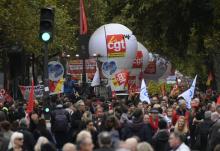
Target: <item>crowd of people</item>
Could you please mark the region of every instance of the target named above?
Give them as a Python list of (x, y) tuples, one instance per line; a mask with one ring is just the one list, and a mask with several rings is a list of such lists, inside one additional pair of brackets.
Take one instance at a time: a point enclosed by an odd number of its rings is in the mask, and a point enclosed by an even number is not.
[(63, 96), (59, 97), (58, 96), (45, 100), (41, 100), (35, 101), (35, 106), (33, 111), (28, 116), (26, 113), (26, 103), (22, 101), (6, 102), (0, 104), (0, 151), (53, 151), (57, 150), (68, 151), (136, 151), (187, 151), (191, 150), (208, 151), (220, 151), (220, 106), (216, 101), (217, 96), (207, 96), (201, 93), (196, 93), (195, 97), (191, 102), (191, 108), (187, 110), (186, 101), (182, 98), (175, 98), (164, 96), (160, 96), (156, 95), (151, 97), (151, 104), (140, 101), (138, 95), (134, 93), (127, 97), (121, 98), (114, 97), (108, 99), (94, 96), (89, 96), (85, 98), (76, 97), (72, 98)]

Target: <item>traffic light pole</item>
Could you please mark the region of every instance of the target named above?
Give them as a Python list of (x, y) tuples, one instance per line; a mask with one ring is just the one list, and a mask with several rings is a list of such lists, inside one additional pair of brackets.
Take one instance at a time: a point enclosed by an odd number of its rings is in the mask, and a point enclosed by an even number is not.
[(49, 94), (49, 86), (48, 88), (49, 84), (48, 69), (48, 43), (45, 42), (44, 45), (44, 95), (46, 98)]

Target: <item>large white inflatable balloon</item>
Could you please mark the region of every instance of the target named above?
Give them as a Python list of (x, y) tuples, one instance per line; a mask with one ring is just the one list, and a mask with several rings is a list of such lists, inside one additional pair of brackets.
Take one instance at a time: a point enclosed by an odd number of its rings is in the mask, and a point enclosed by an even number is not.
[[(131, 69), (129, 70), (130, 72), (130, 77), (133, 78), (135, 77), (135, 84), (138, 85), (139, 85), (140, 81), (140, 75), (141, 71), (145, 69), (148, 63), (149, 59), (149, 53), (147, 49), (139, 42), (138, 43), (138, 48), (136, 52), (136, 57), (133, 63), (133, 65)], [(133, 81), (132, 79), (131, 81)]]
[(117, 72), (124, 69), (130, 69), (132, 66), (132, 60), (134, 60), (137, 48), (137, 42), (136, 38), (133, 34), (132, 31), (123, 25), (114, 23), (110, 23), (112, 24), (107, 24), (100, 27), (93, 33), (90, 39), (89, 44), (89, 52), (90, 56), (99, 55), (99, 59), (102, 63), (102, 71), (103, 75), (107, 78), (110, 78)]
[[(144, 78), (147, 80), (154, 80), (158, 81), (160, 77), (161, 77), (165, 74), (169, 74), (171, 67), (171, 66), (170, 62), (163, 58), (158, 55), (159, 54), (154, 54), (150, 53), (149, 56), (149, 58), (150, 56), (148, 65), (145, 69), (144, 72)], [(156, 69), (155, 72), (153, 72), (155, 68), (154, 68), (156, 65)], [(151, 66), (150, 68), (148, 67)]]

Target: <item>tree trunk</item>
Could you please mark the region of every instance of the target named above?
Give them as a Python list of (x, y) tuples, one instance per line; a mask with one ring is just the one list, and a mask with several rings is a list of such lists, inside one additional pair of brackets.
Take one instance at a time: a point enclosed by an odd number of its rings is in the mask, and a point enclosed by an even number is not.
[(217, 90), (217, 92), (219, 92), (220, 94), (220, 53), (216, 53), (213, 57), (214, 64), (214, 68), (215, 82)]

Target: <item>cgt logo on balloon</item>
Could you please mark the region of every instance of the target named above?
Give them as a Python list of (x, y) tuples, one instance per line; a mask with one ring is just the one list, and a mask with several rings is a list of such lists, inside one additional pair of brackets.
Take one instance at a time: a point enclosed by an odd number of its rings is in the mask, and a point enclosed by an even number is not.
[(124, 57), (126, 52), (126, 45), (125, 41), (124, 36), (123, 34), (118, 34), (114, 35), (107, 35), (106, 39), (107, 43), (107, 49), (108, 57)]

